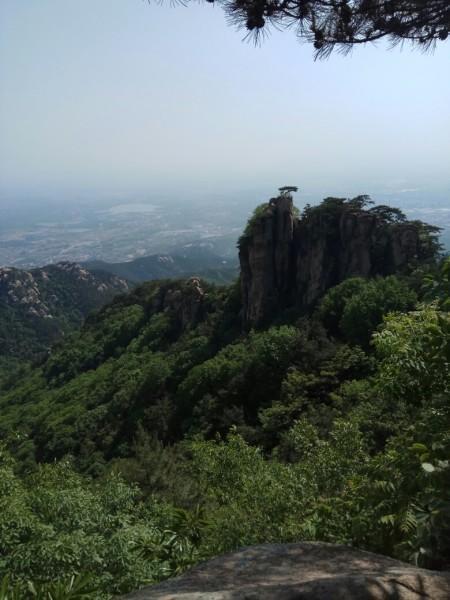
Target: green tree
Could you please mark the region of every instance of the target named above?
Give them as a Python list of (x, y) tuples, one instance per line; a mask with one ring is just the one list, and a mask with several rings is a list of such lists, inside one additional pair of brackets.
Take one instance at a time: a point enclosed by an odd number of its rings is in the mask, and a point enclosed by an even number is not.
[(301, 535), (305, 512), (308, 506), (309, 483), (291, 468), (274, 461), (266, 461), (260, 449), (249, 445), (236, 432), (232, 432), (225, 441), (197, 441), (192, 443), (193, 461), (193, 475), (202, 487), (206, 505), (210, 518), (204, 541), (208, 553), (217, 553), (231, 550), (243, 545), (265, 542), (292, 541)]
[(17, 592), (19, 598), (63, 599), (108, 598), (113, 594), (122, 594), (141, 585), (162, 579), (197, 560), (198, 531), (188, 527), (189, 516), (160, 503), (150, 501), (145, 504), (140, 502), (138, 489), (113, 474), (97, 482), (77, 474), (68, 460), (38, 468), (34, 474), (21, 480), (14, 473), (15, 462), (0, 447), (0, 582), (0, 599), (3, 588), (7, 599)]
[(415, 304), (417, 300), (416, 294), (403, 282), (393, 275), (388, 277), (366, 280), (359, 278), (352, 278), (345, 281), (328, 291), (321, 303), (319, 310), (319, 315), (332, 333), (342, 335), (345, 339), (352, 343), (368, 347), (371, 335), (381, 323), (384, 316), (390, 312), (410, 310)]
[(411, 401), (427, 403), (435, 394), (444, 395), (450, 394), (450, 316), (432, 306), (425, 305), (415, 312), (387, 316), (382, 331), (374, 335), (375, 349), (380, 361), (377, 381), (384, 394), (406, 397)]
[(423, 281), (422, 289), (425, 300), (437, 300), (441, 309), (446, 311), (450, 311), (450, 257), (446, 257), (441, 263), (437, 272), (426, 274)]

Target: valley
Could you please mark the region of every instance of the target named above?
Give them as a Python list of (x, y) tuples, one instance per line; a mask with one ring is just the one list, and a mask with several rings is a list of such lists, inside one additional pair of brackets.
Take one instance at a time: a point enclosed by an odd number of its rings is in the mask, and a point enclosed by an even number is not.
[(0, 600), (406, 600), (450, 598), (450, 156), (449, 0), (224, 0), (197, 2), (0, 0)]
[[(4, 359), (0, 364), (0, 518), (3, 588), (21, 597), (32, 584), (48, 600), (61, 588), (64, 600), (74, 586), (85, 599), (106, 600), (175, 575), (204, 560), (244, 546), (305, 540), (349, 545), (408, 561), (433, 569), (447, 569), (450, 563), (447, 492), (448, 486), (450, 351), (449, 289), (450, 261), (440, 256), (436, 228), (406, 218), (398, 209), (370, 204), (368, 197), (332, 198), (298, 212), (288, 192), (257, 207), (239, 239), (240, 278), (227, 285), (218, 285), (195, 277), (146, 281), (100, 305), (72, 330), (44, 353), (27, 334), (36, 332), (35, 311), (64, 325), (80, 304), (81, 281), (92, 282), (97, 293), (106, 283), (95, 278), (102, 276), (123, 287), (123, 280), (66, 262), (33, 271), (1, 270), (6, 289), (0, 309), (3, 320)], [(13, 345), (20, 338), (36, 358)], [(426, 506), (437, 506), (429, 516)]]

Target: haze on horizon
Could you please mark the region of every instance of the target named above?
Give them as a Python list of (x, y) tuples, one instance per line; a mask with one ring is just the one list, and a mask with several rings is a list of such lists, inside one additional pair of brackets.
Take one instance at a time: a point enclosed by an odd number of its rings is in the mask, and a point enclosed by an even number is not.
[(329, 60), (313, 62), (313, 47), (299, 44), (292, 32), (273, 33), (259, 48), (241, 41), (244, 33), (228, 26), (220, 7), (193, 4), (188, 7), (152, 4), (138, 0), (80, 0), (76, 2), (3, 0), (0, 6), (0, 199), (54, 196), (63, 199), (76, 194), (125, 194), (159, 190), (192, 193), (199, 189), (219, 192), (240, 189), (270, 188), (293, 183), (310, 190), (325, 189), (339, 193), (413, 190), (450, 189), (450, 114), (449, 43), (439, 44), (434, 53), (424, 54), (405, 46), (388, 51), (384, 45), (358, 47), (348, 56), (333, 54)]

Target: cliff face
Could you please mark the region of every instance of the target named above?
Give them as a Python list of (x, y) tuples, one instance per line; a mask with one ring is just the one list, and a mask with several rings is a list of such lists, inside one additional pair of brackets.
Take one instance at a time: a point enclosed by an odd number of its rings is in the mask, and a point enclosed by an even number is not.
[(293, 211), (293, 202), (291, 196), (283, 196), (278, 199), (271, 201), (258, 217), (250, 225), (249, 234), (241, 245), (239, 255), (241, 270), (241, 280), (243, 299), (244, 321), (251, 324), (260, 322), (291, 294), (293, 281), (295, 260), (294, 228), (295, 222)]
[(240, 242), (241, 285), (242, 289), (244, 326), (249, 327), (264, 323), (278, 310), (293, 307), (304, 309), (311, 307), (329, 288), (352, 276), (368, 277), (378, 275), (386, 275), (404, 270), (410, 262), (420, 257), (422, 251), (420, 237), (420, 230), (416, 224), (400, 219), (391, 219), (376, 209), (365, 210), (357, 202), (338, 199), (329, 199), (317, 207), (308, 209), (302, 218), (295, 217), (291, 195), (283, 194), (279, 198), (273, 199), (254, 216)]

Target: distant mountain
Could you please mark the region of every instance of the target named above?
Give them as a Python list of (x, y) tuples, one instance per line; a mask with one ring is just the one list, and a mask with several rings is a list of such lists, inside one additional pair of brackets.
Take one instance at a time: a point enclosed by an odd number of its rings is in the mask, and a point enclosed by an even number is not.
[(129, 291), (129, 284), (123, 279), (107, 273), (93, 273), (78, 264), (64, 262), (27, 271), (14, 268), (0, 267), (0, 357), (30, 358), (46, 350), (66, 333), (80, 325), (89, 312), (99, 308), (110, 301), (115, 295)]
[(173, 254), (157, 254), (138, 258), (128, 262), (114, 263), (109, 263), (97, 260), (84, 263), (84, 267), (94, 272), (106, 272), (134, 282), (140, 282), (158, 279), (164, 279), (183, 278), (195, 275), (216, 283), (228, 283), (234, 280), (238, 274), (238, 267), (237, 260), (227, 260), (211, 251), (208, 247), (196, 245), (177, 248)]

